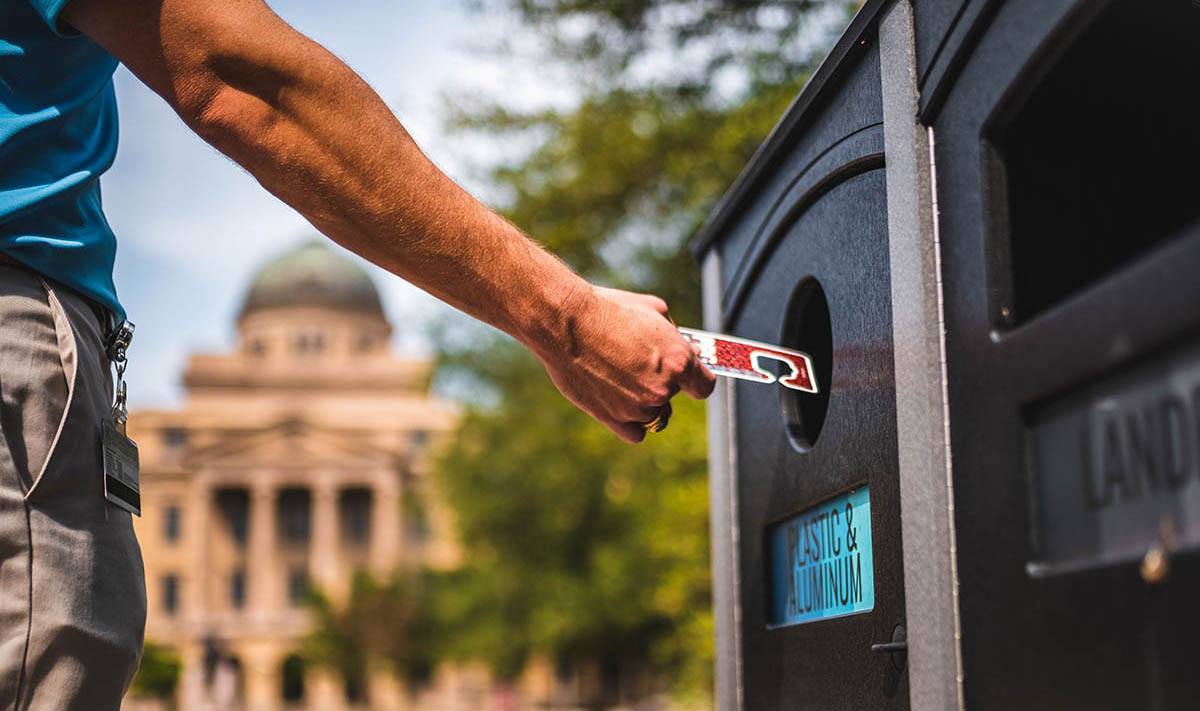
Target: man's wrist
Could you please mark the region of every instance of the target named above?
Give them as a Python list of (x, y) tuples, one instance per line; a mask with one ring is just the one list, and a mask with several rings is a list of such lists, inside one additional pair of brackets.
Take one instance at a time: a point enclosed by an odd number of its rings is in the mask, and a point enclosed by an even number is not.
[(593, 287), (588, 282), (564, 267), (561, 274), (550, 280), (541, 283), (533, 291), (519, 318), (518, 333), (512, 334), (536, 355), (541, 358), (553, 357), (560, 358), (578, 350), (577, 340), (580, 321), (590, 309), (595, 297)]

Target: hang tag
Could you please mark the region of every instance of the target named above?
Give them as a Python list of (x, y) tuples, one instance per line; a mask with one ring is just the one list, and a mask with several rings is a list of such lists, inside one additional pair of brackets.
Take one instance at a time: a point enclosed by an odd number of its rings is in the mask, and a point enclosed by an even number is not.
[[(764, 383), (777, 383), (783, 387), (815, 394), (818, 388), (810, 356), (802, 352), (760, 342), (688, 328), (679, 328), (680, 333), (697, 349), (701, 362), (715, 375)], [(766, 366), (769, 361), (776, 361), (789, 368), (790, 372), (779, 377)]]
[(137, 516), (141, 516), (141, 506), (139, 476), (139, 457), (137, 445), (118, 426), (114, 417), (105, 418), (102, 429), (103, 466), (104, 474), (104, 494), (108, 501)]

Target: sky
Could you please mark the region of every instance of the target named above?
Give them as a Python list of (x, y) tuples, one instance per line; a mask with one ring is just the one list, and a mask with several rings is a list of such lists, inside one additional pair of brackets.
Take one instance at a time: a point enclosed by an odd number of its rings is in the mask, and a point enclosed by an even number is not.
[[(101, 180), (106, 212), (119, 240), (115, 276), (120, 297), (137, 329), (129, 366), (131, 404), (134, 408), (174, 406), (181, 401), (180, 377), (189, 353), (227, 351), (235, 342), (234, 320), (249, 281), (264, 261), (317, 233), (303, 218), (261, 188), (252, 177), (191, 134), (165, 103), (122, 67), (115, 78), (122, 126), (120, 146), (114, 168)], [(506, 100), (532, 104), (551, 100), (556, 89), (519, 62), (489, 51), (510, 28), (494, 16), (469, 13), (461, 0), (359, 0), (340, 4), (321, 0), (271, 0), (271, 6), (293, 26), (320, 42), (362, 75), (375, 88), (433, 161), (469, 188), (483, 188), (471, 175), (503, 148), (448, 134), (442, 129), (447, 103), (456, 95), (502, 93)], [(431, 322), (452, 312), (416, 288), (363, 262), (375, 279), (396, 332), (395, 348), (408, 354), (429, 349), (424, 335)]]

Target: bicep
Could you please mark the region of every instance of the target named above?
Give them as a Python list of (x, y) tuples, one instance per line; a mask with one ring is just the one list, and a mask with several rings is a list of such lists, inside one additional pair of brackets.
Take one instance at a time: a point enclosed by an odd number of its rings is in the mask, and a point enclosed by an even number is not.
[(286, 26), (262, 0), (71, 0), (61, 14), (61, 19), (99, 44), (124, 64), (144, 83), (170, 103), (187, 120), (190, 107), (202, 106), (219, 85), (219, 63), (249, 49)]

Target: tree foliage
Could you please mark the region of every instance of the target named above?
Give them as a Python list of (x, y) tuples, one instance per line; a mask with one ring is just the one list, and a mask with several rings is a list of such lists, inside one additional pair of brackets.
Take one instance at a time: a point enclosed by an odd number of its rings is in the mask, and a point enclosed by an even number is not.
[(177, 652), (169, 647), (148, 641), (144, 645), (142, 657), (138, 670), (132, 682), (130, 691), (134, 696), (153, 698), (172, 703), (175, 695), (182, 669), (182, 662)]
[(432, 575), (399, 571), (387, 579), (379, 580), (365, 573), (356, 574), (351, 583), (348, 598), (341, 604), (335, 604), (327, 594), (314, 590), (308, 594), (307, 606), (313, 617), (313, 630), (302, 642), (302, 654), (307, 661), (332, 669), (346, 680), (362, 684), (371, 665), (380, 662), (387, 663), (399, 678), (418, 683), (429, 675), (437, 651), (431, 600), (435, 583)]
[[(670, 429), (635, 448), (623, 444), (560, 398), (534, 361), (504, 338), (482, 336), (466, 348), (443, 348), (443, 367), (469, 374), (496, 404), (471, 408), (438, 468), (438, 482), (457, 520), (466, 555), (454, 606), (463, 613), (455, 654), (487, 658), (503, 674), (512, 674), (533, 654), (601, 661), (626, 660), (648, 665), (679, 690), (703, 693), (709, 688), (712, 657), (704, 416), (702, 405), (678, 401)], [(666, 298), (678, 323), (699, 324), (698, 271), (684, 245), (769, 131), (807, 77), (817, 50), (803, 34), (831, 30), (847, 17), (849, 3), (771, 0), (491, 0), (482, 7), (516, 12), (532, 30), (547, 38), (554, 61), (573, 66), (585, 93), (569, 110), (518, 111), (503, 103), (468, 106), (453, 117), (458, 128), (504, 139), (531, 138), (534, 148), (514, 161), (493, 166), (488, 178), (508, 198), (501, 207), (506, 216), (588, 277), (611, 285), (654, 292)]]
[(786, 84), (805, 73), (825, 46), (821, 37), (810, 34), (821, 21), (840, 22), (846, 7), (856, 7), (860, 2), (833, 2), (829, 0), (474, 0), (470, 4), (482, 10), (515, 12), (525, 26), (549, 41), (550, 53), (556, 61), (578, 64), (583, 81), (601, 84), (595, 91), (602, 92), (607, 84), (634, 79), (638, 84), (670, 96), (710, 96), (720, 91), (722, 74), (739, 73), (749, 82), (747, 93), (755, 93), (759, 87)]
[(699, 227), (717, 197), (726, 189), (791, 100), (803, 77), (758, 92), (737, 105), (712, 107), (697, 99), (670, 99), (651, 89), (621, 89), (586, 98), (576, 110), (517, 115), (501, 107), (459, 118), (458, 125), (505, 138), (517, 133), (539, 133), (547, 137), (519, 163), (494, 167), (489, 180), (512, 197), (502, 209), (506, 216), (586, 276), (617, 286), (651, 291), (666, 298), (677, 320), (695, 323), (699, 317), (699, 283), (696, 265), (682, 243)]
[[(531, 357), (506, 338), (481, 328), (471, 340), (442, 343), (441, 372), (471, 384), (464, 418), (435, 467), (438, 490), (453, 513), (464, 555), (461, 568), (435, 575), (424, 613), (432, 639), (426, 649), (439, 659), (483, 659), (502, 679), (515, 677), (532, 657), (610, 664), (619, 661), (652, 669), (677, 692), (703, 698), (710, 689), (712, 656), (704, 406), (679, 397), (669, 429), (635, 448), (626, 445), (563, 400)], [(490, 166), (486, 178), (502, 197), (501, 212), (590, 279), (617, 287), (651, 291), (665, 297), (678, 324), (700, 323), (698, 270), (684, 246), (801, 87), (819, 52), (855, 3), (809, 0), (475, 0), (482, 13), (507, 12), (546, 41), (546, 61), (569, 69), (583, 93), (569, 109), (520, 110), (502, 101), (459, 101), (450, 119), (457, 129), (532, 148), (513, 160)]]
[[(680, 402), (671, 427), (646, 447), (626, 447), (556, 394), (543, 375), (514, 373), (500, 387), (502, 395), (497, 409), (469, 413), (439, 466), (441, 491), (454, 513), (467, 559), (456, 586), (446, 586), (447, 620), (456, 622), (454, 657), (485, 657), (500, 674), (514, 675), (531, 653), (578, 661), (640, 663), (669, 673), (705, 677), (708, 621), (707, 522), (703, 409), (699, 404)], [(496, 345), (511, 350), (518, 369), (528, 365), (512, 345)]]

